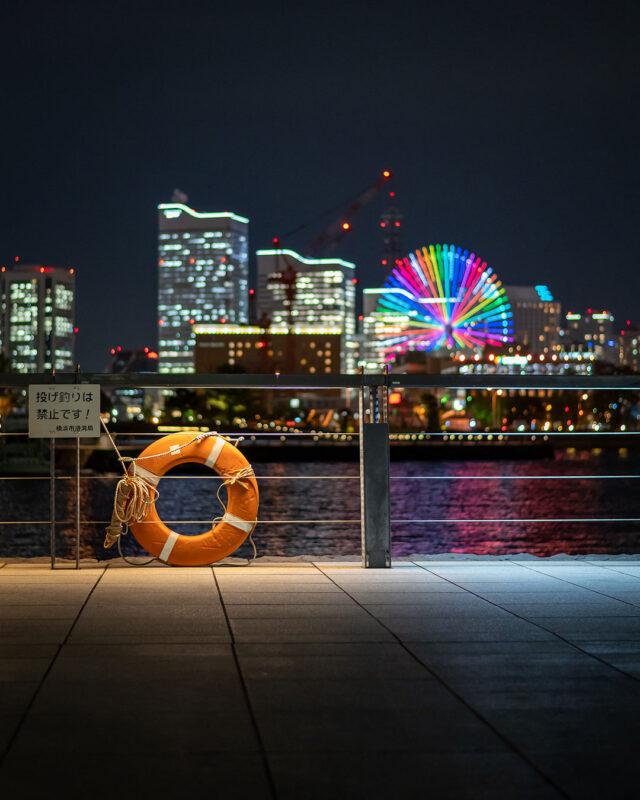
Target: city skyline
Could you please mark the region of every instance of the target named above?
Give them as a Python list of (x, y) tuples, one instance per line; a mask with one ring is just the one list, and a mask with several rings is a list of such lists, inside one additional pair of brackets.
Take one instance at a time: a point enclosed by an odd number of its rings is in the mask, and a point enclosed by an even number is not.
[[(340, 334), (340, 365), (333, 361), (331, 371), (352, 372), (359, 366), (380, 370), (384, 363), (401, 365), (407, 352), (427, 351), (438, 358), (455, 356), (460, 349), (474, 351), (476, 360), (483, 354), (482, 339), (488, 336), (486, 344), (540, 355), (580, 351), (610, 363), (638, 367), (637, 326), (629, 320), (615, 322), (614, 314), (603, 308), (561, 313), (561, 304), (546, 285), (504, 287), (492, 269), (478, 257), (452, 245), (431, 245), (398, 261), (382, 287), (363, 287), (363, 313), (356, 324), (356, 265), (338, 258), (307, 258), (287, 248), (256, 250), (258, 291), (248, 286), (247, 273), (249, 220), (231, 212), (199, 212), (180, 202), (158, 205), (158, 353), (151, 351), (160, 372), (193, 372), (197, 328), (239, 329), (250, 335), (249, 325), (271, 326), (275, 333), (312, 326)], [(3, 291), (3, 351), (14, 369), (21, 371), (51, 369), (51, 356), (45, 346), (48, 324), (51, 336), (62, 336), (62, 324), (67, 326), (64, 360), (55, 360), (56, 370), (72, 370), (78, 329), (74, 324), (75, 298), (75, 270), (39, 265), (23, 265), (18, 262), (1, 270), (6, 286), (23, 287), (26, 273), (34, 273), (41, 282), (56, 274), (72, 281), (71, 306), (58, 306), (58, 288), (46, 302), (53, 306), (53, 320), (47, 324), (44, 293), (40, 300), (37, 321), (15, 316), (13, 292)], [(16, 356), (14, 341), (32, 339), (32, 351), (29, 366)], [(462, 307), (461, 326), (447, 333), (444, 315)], [(291, 351), (277, 369), (296, 372)], [(497, 338), (486, 325), (497, 322), (505, 327)], [(112, 356), (123, 349), (120, 344), (109, 349)], [(456, 297), (442, 295), (447, 285)], [(435, 303), (434, 313), (421, 303)], [(132, 346), (149, 354), (150, 347)], [(24, 322), (32, 333), (25, 339)], [(68, 321), (54, 319), (61, 312)], [(512, 318), (514, 336), (504, 337), (511, 330)], [(625, 333), (631, 334), (633, 341), (624, 340)], [(481, 285), (487, 286), (473, 299)]]

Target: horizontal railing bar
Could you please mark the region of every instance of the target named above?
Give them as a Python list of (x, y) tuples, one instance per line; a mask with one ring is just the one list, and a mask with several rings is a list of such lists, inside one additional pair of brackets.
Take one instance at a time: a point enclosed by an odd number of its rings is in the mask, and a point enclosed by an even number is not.
[[(219, 436), (232, 438), (243, 437), (279, 437), (283, 436), (302, 437), (320, 436), (327, 437), (336, 437), (359, 436), (359, 432), (342, 433), (323, 431), (305, 431), (291, 430), (271, 432), (267, 432), (243, 429), (239, 429), (234, 431), (229, 432), (209, 431)], [(127, 432), (120, 432), (110, 431), (112, 436), (134, 436), (139, 438), (152, 437), (156, 436), (161, 437), (175, 433), (192, 433), (197, 434), (200, 430), (195, 428), (178, 431), (154, 432), (137, 431)]]
[[(259, 519), (256, 524), (282, 524), (327, 523), (344, 524), (348, 523), (361, 524), (361, 519), (350, 519), (346, 520), (336, 519), (297, 519), (275, 520), (267, 520)], [(50, 520), (29, 520), (25, 521), (0, 521), (0, 525), (47, 525), (51, 524)], [(203, 520), (163, 520), (165, 524), (181, 525), (188, 524), (213, 524), (211, 519)], [(81, 520), (80, 525), (106, 525), (110, 524), (111, 520)], [(75, 525), (77, 520), (66, 521), (62, 521), (55, 519), (55, 525)], [(158, 524), (152, 521), (142, 521), (136, 524), (142, 525), (151, 524)]]
[(640, 518), (531, 518), (486, 518), (472, 519), (457, 518), (409, 519), (399, 518), (390, 520), (393, 523), (399, 523), (403, 522), (416, 523), (483, 523), (487, 522), (492, 523), (558, 523), (607, 522), (640, 522)]
[[(501, 437), (510, 437), (545, 438), (555, 436), (579, 436), (590, 437), (610, 435), (615, 436), (626, 436), (640, 434), (640, 431), (631, 430), (629, 431), (604, 431), (584, 430), (576, 431), (513, 431), (509, 432), (493, 431), (454, 433), (445, 431), (410, 434), (391, 433), (390, 436), (391, 441), (397, 440), (397, 437), (404, 436), (412, 436), (449, 437), (458, 441), (464, 440), (471, 441), (470, 437), (475, 440), (480, 437), (485, 438), (491, 436), (494, 438)], [(412, 440), (404, 439), (404, 441), (416, 441)]]
[(323, 390), (342, 389), (357, 389), (364, 385), (384, 383), (386, 376), (334, 374), (314, 375), (309, 374), (297, 375), (264, 374), (148, 373), (124, 373), (120, 374), (102, 373), (67, 373), (57, 372), (54, 379), (50, 373), (8, 373), (1, 376), (0, 387), (14, 388), (25, 387), (31, 384), (57, 384), (61, 386), (89, 384), (98, 384), (103, 387), (116, 388), (156, 388), (219, 389), (234, 388)]
[[(336, 476), (332, 475), (308, 476), (267, 476), (255, 475), (256, 480), (360, 480), (359, 475), (351, 476)], [(161, 480), (213, 480), (224, 481), (228, 479), (228, 476), (218, 475), (189, 475), (179, 476), (166, 475), (161, 477)], [(80, 480), (120, 480), (123, 476), (119, 475), (117, 476), (80, 476)], [(57, 476), (55, 480), (76, 480), (75, 476)]]
[[(360, 432), (341, 433), (316, 431), (316, 432), (289, 431), (273, 432), (248, 431), (241, 429), (236, 431), (223, 433), (211, 431), (224, 438), (234, 438), (243, 437), (246, 441), (247, 437), (290, 437), (294, 438), (309, 437), (327, 437), (345, 440), (346, 437), (358, 437)], [(205, 433), (197, 429), (187, 429), (179, 431), (159, 432), (146, 431), (130, 432), (122, 432), (110, 431), (112, 437), (123, 436), (130, 436), (140, 439), (166, 436), (175, 433)], [(0, 438), (14, 436), (29, 437), (28, 431), (18, 432), (6, 432), (0, 431)], [(100, 437), (81, 436), (80, 439), (96, 439)], [(69, 442), (73, 441), (75, 446), (75, 437), (65, 437)], [(96, 445), (83, 445), (87, 447)]]
[(541, 389), (626, 390), (640, 390), (640, 375), (543, 375), (509, 375), (503, 374), (481, 375), (455, 375), (446, 373), (444, 374), (389, 374), (388, 386), (395, 388), (450, 388), (471, 389), (475, 388), (486, 389)]
[[(427, 476), (390, 476), (390, 480), (522, 480), (574, 480), (623, 479), (640, 479), (640, 474), (620, 474), (618, 475), (509, 475), (471, 476), (449, 476), (445, 475)], [(256, 480), (360, 480), (359, 475), (350, 475), (342, 476), (330, 475), (302, 476), (284, 475), (272, 476), (255, 475)], [(218, 475), (190, 475), (178, 476), (167, 475), (160, 478), (164, 480), (226, 480), (226, 476)], [(80, 476), (80, 480), (119, 480), (122, 475), (112, 475), (110, 476)], [(42, 476), (38, 478), (0, 478), (0, 480), (49, 480), (50, 476)], [(56, 480), (76, 480), (76, 476), (66, 476), (56, 476)]]
[[(256, 480), (360, 480), (359, 476), (330, 476), (326, 475), (322, 476), (265, 476), (255, 475)], [(215, 475), (206, 475), (200, 476), (194, 475), (176, 476), (169, 475), (162, 476), (162, 480), (217, 480), (222, 481), (227, 480), (227, 476)], [(81, 475), (79, 480), (99, 480), (116, 481), (121, 479), (124, 475), (99, 476), (93, 476)], [(0, 481), (7, 480), (51, 480), (50, 476), (34, 476), (19, 477), (0, 477)], [(55, 481), (75, 481), (77, 476), (65, 475), (56, 475)]]
[[(483, 481), (500, 480), (504, 481), (517, 480), (544, 480), (553, 481), (576, 480), (633, 480), (640, 479), (640, 475), (581, 475), (547, 476), (541, 475), (527, 476), (494, 475), (496, 476), (390, 476), (391, 481), (419, 480), (438, 481), (458, 481), (462, 480), (477, 481)], [(255, 475), (256, 480), (260, 481), (281, 480), (360, 480), (359, 476), (265, 476)], [(226, 480), (221, 476), (163, 476), (162, 480)], [(0, 477), (0, 481), (50, 481), (49, 475), (39, 477)], [(81, 476), (79, 480), (84, 481), (98, 480), (103, 481), (119, 481), (122, 476)], [(75, 481), (75, 476), (56, 476), (56, 481)]]
[[(490, 431), (455, 433), (446, 431), (418, 432), (409, 434), (401, 433), (390, 433), (390, 442), (400, 441), (411, 443), (424, 442), (424, 438), (439, 437), (448, 437), (452, 440), (461, 441), (479, 441), (492, 436), (491, 440), (510, 437), (523, 437), (533, 440), (540, 438), (544, 440), (550, 437), (578, 437), (629, 436), (640, 435), (640, 430), (610, 431), (583, 430), (573, 431)], [(341, 442), (349, 442), (348, 437), (359, 438), (359, 433), (342, 434), (320, 433), (290, 433), (286, 432), (271, 434), (249, 433), (241, 434), (237, 432), (232, 434), (218, 434), (230, 438), (243, 435), (246, 442), (249, 437), (267, 436), (282, 438), (288, 436), (292, 438), (313, 437), (332, 438)], [(112, 432), (112, 436), (135, 436), (139, 439), (167, 436), (169, 433), (147, 433), (129, 434)], [(98, 437), (85, 437), (80, 437), (82, 449), (96, 449), (95, 441)], [(17, 433), (13, 432), (0, 432), (0, 437), (29, 437), (28, 432)], [(75, 437), (68, 437), (68, 449), (75, 448)], [(82, 440), (92, 439), (94, 443), (83, 444)], [(59, 449), (66, 449), (59, 445), (55, 445)], [(423, 439), (411, 438), (421, 436)]]
[[(445, 523), (458, 524), (471, 523), (475, 524), (488, 523), (509, 523), (526, 524), (549, 523), (619, 523), (640, 522), (640, 518), (472, 518), (468, 519), (457, 518), (406, 519), (402, 518), (391, 519), (391, 523)], [(353, 524), (361, 524), (361, 519), (292, 519), (280, 520), (260, 519), (257, 524)], [(27, 521), (0, 521), (0, 525), (49, 525), (51, 520), (29, 520)], [(164, 520), (165, 524), (178, 525), (212, 524), (212, 520)], [(81, 520), (80, 525), (108, 525), (111, 520)], [(76, 525), (75, 520), (67, 521), (56, 520), (55, 525)], [(138, 525), (158, 524), (152, 521), (140, 521)]]
[(486, 375), (420, 374), (371, 374), (359, 375), (337, 374), (322, 375), (298, 374), (212, 374), (190, 373), (175, 374), (139, 373), (120, 374), (100, 373), (69, 373), (57, 372), (54, 379), (50, 373), (3, 373), (0, 382), (0, 387), (13, 388), (26, 387), (31, 384), (49, 384), (54, 382), (60, 385), (95, 383), (105, 387), (124, 388), (209, 388), (316, 389), (357, 389), (363, 386), (385, 385), (398, 388), (486, 388), (529, 389), (640, 390), (640, 377), (636, 375), (514, 375), (498, 374)]
[(571, 479), (584, 480), (613, 479), (639, 479), (640, 475), (633, 475), (621, 474), (619, 475), (560, 475), (556, 476), (550, 475), (503, 475), (479, 476), (390, 476), (390, 480), (573, 480)]

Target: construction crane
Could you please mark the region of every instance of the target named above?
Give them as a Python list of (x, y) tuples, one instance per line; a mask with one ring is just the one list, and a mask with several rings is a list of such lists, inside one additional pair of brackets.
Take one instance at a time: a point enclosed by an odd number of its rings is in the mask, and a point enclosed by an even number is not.
[[(370, 186), (355, 197), (350, 203), (306, 248), (307, 252), (313, 256), (317, 256), (321, 251), (324, 256), (333, 251), (340, 242), (352, 229), (351, 221), (355, 215), (375, 197), (378, 192), (392, 178), (392, 173), (388, 170), (384, 170), (381, 176)], [(297, 293), (297, 279), (298, 273), (283, 251), (277, 254), (277, 262), (284, 262), (284, 266), (276, 273), (268, 279), (269, 283), (283, 286), (285, 295), (287, 310), (287, 323), (289, 331), (287, 338), (287, 355), (286, 359), (287, 371), (293, 371), (293, 348), (294, 306)], [(308, 227), (311, 223), (304, 223), (286, 234), (283, 238), (287, 238)], [(276, 237), (272, 240), (274, 248), (281, 249), (281, 239)]]
[(359, 211), (371, 201), (385, 184), (391, 179), (392, 175), (389, 170), (384, 170), (380, 178), (356, 197), (345, 210), (324, 229), (310, 244), (307, 248), (312, 256), (322, 251), (326, 254), (332, 251), (352, 229), (351, 220)]
[[(306, 248), (307, 252), (312, 255), (317, 255), (322, 250), (324, 255), (332, 251), (339, 243), (352, 229), (351, 219), (376, 196), (378, 192), (392, 177), (392, 173), (388, 170), (384, 170), (381, 176), (370, 186), (358, 195), (349, 204)], [(269, 279), (269, 283), (277, 283), (284, 286), (288, 309), (288, 324), (291, 328), (293, 324), (293, 307), (296, 295), (296, 288), (297, 272), (284, 253), (278, 255), (278, 261), (283, 260), (286, 266)], [(283, 238), (287, 238), (312, 224), (305, 223), (286, 234)], [(281, 239), (276, 237), (272, 240), (274, 248), (281, 249)]]

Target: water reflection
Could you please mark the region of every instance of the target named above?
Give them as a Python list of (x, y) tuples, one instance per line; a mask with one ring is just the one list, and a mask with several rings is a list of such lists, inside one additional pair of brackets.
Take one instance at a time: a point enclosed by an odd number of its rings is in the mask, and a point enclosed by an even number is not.
[[(634, 553), (640, 551), (640, 523), (630, 522), (523, 522), (515, 520), (640, 517), (640, 497), (637, 478), (591, 480), (587, 475), (638, 475), (640, 457), (626, 453), (571, 450), (559, 453), (553, 461), (462, 461), (392, 462), (392, 482), (393, 554), (457, 552), (498, 555), (528, 552), (542, 557), (559, 553)], [(358, 464), (354, 463), (271, 463), (257, 464), (261, 497), (258, 527), (255, 536), (259, 554), (284, 556), (329, 554), (354, 555), (360, 552)], [(186, 476), (161, 481), (158, 510), (163, 520), (202, 520), (202, 524), (171, 524), (180, 533), (201, 533), (222, 510), (216, 499), (217, 479)], [(116, 553), (102, 549), (105, 523), (110, 517), (117, 476), (84, 476), (81, 482), (81, 557), (109, 558)], [(0, 520), (48, 519), (49, 503), (48, 481), (0, 481)], [(0, 526), (0, 554), (6, 556), (40, 556), (48, 554), (49, 525), (24, 524)], [(59, 480), (56, 492), (57, 553), (68, 558), (75, 556), (75, 487), (72, 481)], [(130, 533), (123, 546), (126, 553), (133, 555), (142, 553)], [(245, 543), (237, 555), (249, 556), (251, 547)], [(585, 476), (566, 480), (557, 479), (566, 475)], [(420, 475), (430, 480), (415, 480)]]

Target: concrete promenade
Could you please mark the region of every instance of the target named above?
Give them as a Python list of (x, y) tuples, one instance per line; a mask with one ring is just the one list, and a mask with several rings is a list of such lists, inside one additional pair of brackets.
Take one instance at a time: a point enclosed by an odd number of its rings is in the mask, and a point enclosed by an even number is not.
[(113, 561), (51, 571), (46, 563), (6, 561), (0, 570), (0, 794), (5, 798), (129, 798), (161, 800), (172, 798), (331, 798), (523, 798), (630, 798), (640, 793), (640, 561), (594, 560), (422, 560), (396, 562), (392, 570), (361, 570), (355, 563), (286, 561), (242, 567), (184, 569), (153, 566), (137, 569)]

